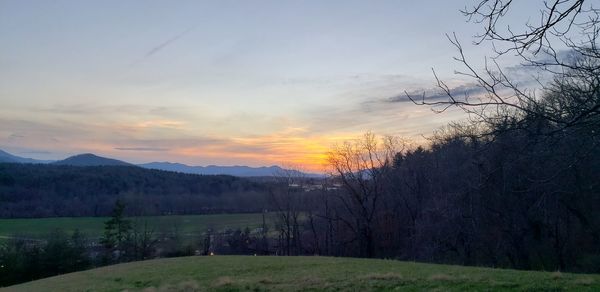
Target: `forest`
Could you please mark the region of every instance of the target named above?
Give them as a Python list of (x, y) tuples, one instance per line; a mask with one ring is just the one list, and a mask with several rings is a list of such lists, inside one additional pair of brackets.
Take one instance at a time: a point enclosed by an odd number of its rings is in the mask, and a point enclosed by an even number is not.
[(146, 169), (134, 166), (91, 166), (87, 167), (44, 164), (30, 164), (0, 163), (0, 218), (56, 217), (105, 216), (109, 215), (117, 199), (122, 199), (131, 207), (126, 211), (131, 215), (199, 214), (237, 212), (259, 212), (263, 206), (261, 199), (265, 191), (265, 185), (238, 177), (214, 175), (205, 176)]

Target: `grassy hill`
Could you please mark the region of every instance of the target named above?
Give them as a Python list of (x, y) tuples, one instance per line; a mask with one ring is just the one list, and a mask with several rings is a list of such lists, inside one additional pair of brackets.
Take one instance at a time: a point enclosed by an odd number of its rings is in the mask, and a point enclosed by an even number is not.
[(212, 257), (193, 257), (162, 259), (123, 264), (63, 275), (5, 288), (6, 291), (191, 291), (218, 290), (224, 291), (251, 290), (282, 290), (286, 291), (305, 290), (394, 290), (411, 291), (430, 290), (453, 291), (476, 290), (549, 290), (596, 291), (600, 290), (600, 275), (594, 275), (522, 271), (441, 265), (425, 264), (387, 260), (317, 257), (259, 257), (237, 256), (214, 256)]

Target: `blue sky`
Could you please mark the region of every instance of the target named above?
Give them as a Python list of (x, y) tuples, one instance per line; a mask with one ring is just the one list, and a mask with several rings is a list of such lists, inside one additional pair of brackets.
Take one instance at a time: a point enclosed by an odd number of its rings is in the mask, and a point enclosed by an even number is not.
[[(480, 26), (466, 22), (459, 10), (474, 1), (26, 1), (0, 1), (0, 148), (24, 156), (47, 159), (55, 159), (82, 152), (92, 152), (136, 162), (166, 160), (192, 164), (244, 164), (248, 165), (305, 164), (313, 170), (330, 144), (370, 130), (376, 133), (398, 135), (421, 141), (436, 128), (463, 115), (454, 110), (440, 116), (425, 108), (405, 102), (391, 103), (386, 101), (406, 91), (432, 91), (434, 84), (431, 67), (451, 84), (457, 86), (469, 82), (452, 74), (460, 65), (451, 60), (456, 52), (445, 37), (446, 33), (457, 32), (473, 60), (480, 62), (489, 51), (489, 46), (470, 46), (471, 36), (482, 30)], [(521, 2), (507, 20), (520, 24), (530, 18), (531, 12), (537, 9)]]

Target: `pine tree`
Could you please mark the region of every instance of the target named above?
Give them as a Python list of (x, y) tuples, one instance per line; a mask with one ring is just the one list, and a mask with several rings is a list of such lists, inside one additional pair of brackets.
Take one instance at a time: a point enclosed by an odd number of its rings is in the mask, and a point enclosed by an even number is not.
[(108, 221), (105, 222), (104, 235), (101, 242), (106, 248), (111, 249), (120, 249), (122, 245), (127, 238), (131, 230), (131, 222), (124, 218), (124, 214), (125, 204), (121, 200), (117, 200), (113, 209), (111, 217)]

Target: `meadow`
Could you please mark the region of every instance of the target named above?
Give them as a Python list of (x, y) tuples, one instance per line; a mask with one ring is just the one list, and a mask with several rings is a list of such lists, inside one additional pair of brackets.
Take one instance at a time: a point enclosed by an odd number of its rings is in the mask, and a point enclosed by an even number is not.
[(5, 288), (5, 291), (206, 291), (230, 291), (251, 290), (258, 291), (339, 290), (350, 291), (389, 290), (416, 291), (428, 290), (457, 291), (473, 290), (482, 291), (488, 290), (499, 291), (507, 290), (598, 291), (600, 287), (600, 275), (576, 274), (549, 272), (524, 271), (428, 264), (375, 259), (316, 257), (196, 256), (192, 257), (160, 259), (122, 264), (52, 277)]
[[(191, 236), (201, 234), (210, 228), (216, 231), (221, 231), (227, 229), (243, 229), (247, 227), (251, 229), (262, 226), (262, 214), (258, 213), (244, 213), (240, 214), (226, 214), (192, 215), (151, 216), (141, 217), (134, 217), (128, 218), (133, 222), (139, 224), (147, 223), (148, 227), (158, 233), (165, 232), (172, 232), (176, 230), (183, 236)], [(96, 238), (101, 236), (104, 230), (104, 222), (108, 220), (108, 217), (62, 217), (58, 218), (11, 219), (0, 219), (0, 239), (6, 239), (14, 237), (35, 239), (40, 238), (44, 238), (54, 231), (58, 229), (69, 233), (78, 230), (91, 238)], [(272, 218), (272, 214), (266, 214), (265, 218), (268, 224)]]

